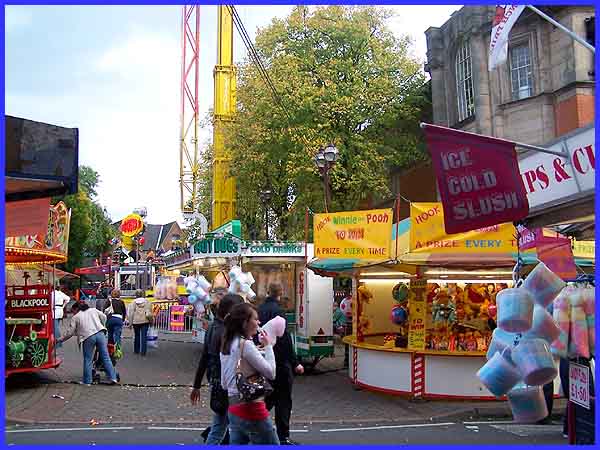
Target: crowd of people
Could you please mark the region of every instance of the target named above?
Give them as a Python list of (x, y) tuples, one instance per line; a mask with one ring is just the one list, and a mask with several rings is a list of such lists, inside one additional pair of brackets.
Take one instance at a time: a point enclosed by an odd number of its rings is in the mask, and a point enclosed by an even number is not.
[[(213, 300), (216, 310), (215, 318), (208, 330), (203, 351), (196, 374), (190, 398), (192, 405), (198, 404), (202, 382), (205, 374), (210, 388), (210, 406), (213, 411), (212, 425), (203, 433), (207, 444), (218, 445), (228, 443), (234, 445), (248, 444), (295, 445), (289, 436), (292, 405), (292, 390), (294, 373), (301, 374), (305, 370), (297, 360), (290, 334), (287, 330), (273, 342), (269, 340), (259, 326), (278, 316), (284, 317), (281, 305), (282, 287), (272, 283), (268, 288), (268, 296), (258, 309), (243, 300), (240, 296), (229, 294)], [(268, 411), (273, 409), (275, 413), (275, 431)], [(248, 391), (257, 391), (252, 396)]]

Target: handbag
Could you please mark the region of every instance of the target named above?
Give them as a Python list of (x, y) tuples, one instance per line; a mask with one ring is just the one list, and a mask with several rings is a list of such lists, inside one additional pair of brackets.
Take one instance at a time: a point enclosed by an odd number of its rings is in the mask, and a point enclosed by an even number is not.
[(258, 373), (247, 377), (241, 372), (241, 361), (243, 357), (244, 339), (241, 339), (240, 348), (240, 357), (238, 360), (236, 370), (236, 384), (241, 401), (249, 402), (270, 394), (273, 392), (273, 387), (266, 378)]
[(211, 382), (210, 401), (210, 409), (217, 414), (222, 415), (226, 414), (229, 405), (228, 396), (228, 391), (224, 389), (221, 384), (220, 380), (216, 379)]
[(112, 304), (112, 300), (111, 298), (109, 306), (104, 310), (104, 314), (107, 316), (114, 314), (114, 309)]

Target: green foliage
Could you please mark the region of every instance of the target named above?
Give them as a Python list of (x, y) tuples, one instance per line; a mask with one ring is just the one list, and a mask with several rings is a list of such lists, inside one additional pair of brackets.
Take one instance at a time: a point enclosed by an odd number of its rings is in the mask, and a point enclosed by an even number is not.
[(99, 174), (87, 166), (79, 166), (79, 190), (76, 194), (54, 198), (53, 203), (63, 200), (71, 212), (71, 216), (69, 240), (68, 259), (65, 265), (65, 270), (71, 271), (82, 265), (84, 257), (93, 257), (100, 256), (110, 250), (109, 240), (116, 235), (116, 231), (111, 224), (111, 220), (106, 211), (98, 202), (92, 199), (97, 195), (96, 188), (100, 181)]
[(232, 173), (236, 178), (238, 215), (245, 227), (245, 236), (259, 235), (264, 227), (265, 208), (258, 194), (268, 188), (273, 194), (268, 210), (270, 225), (279, 239), (304, 239), (304, 211), (307, 206), (316, 212), (324, 211), (324, 190), (312, 157), (320, 147), (334, 142), (340, 153), (337, 163), (330, 172), (332, 195), (331, 210), (352, 210), (367, 206), (373, 202), (389, 197), (388, 174), (391, 168), (409, 166), (424, 157), (418, 123), (427, 104), (423, 89), (425, 79), (418, 62), (409, 56), (409, 37), (396, 38), (385, 24), (391, 13), (383, 8), (336, 6), (313, 8), (298, 5), (286, 19), (277, 19), (256, 34), (256, 48), (279, 95), (277, 102), (253, 62), (246, 61), (239, 67), (237, 92), (238, 108), (236, 119), (228, 128), (226, 144), (232, 153)]

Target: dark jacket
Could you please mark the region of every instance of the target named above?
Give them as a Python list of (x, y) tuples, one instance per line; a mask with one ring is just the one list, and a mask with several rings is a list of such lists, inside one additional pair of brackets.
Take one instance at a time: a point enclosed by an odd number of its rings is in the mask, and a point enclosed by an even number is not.
[[(104, 306), (104, 312), (112, 303), (114, 314), (120, 314), (122, 319), (125, 320), (126, 318), (126, 308), (125, 304), (122, 300), (118, 298), (113, 298), (115, 299), (109, 299), (107, 300), (105, 305)], [(107, 318), (109, 318), (113, 315), (107, 315)]]
[(193, 385), (195, 389), (200, 388), (203, 377), (207, 372), (207, 378), (210, 383), (220, 379), (221, 372), (220, 357), (221, 344), (224, 331), (224, 323), (220, 318), (216, 317), (209, 327), (206, 334), (201, 358), (198, 366)]
[[(286, 329), (283, 335), (277, 338), (277, 342), (273, 348), (276, 361), (276, 371), (295, 368), (298, 364), (298, 360), (294, 348), (291, 336)], [(267, 297), (264, 303), (258, 307), (258, 312), (259, 320), (262, 325), (277, 316), (285, 317), (283, 312), (276, 298)]]

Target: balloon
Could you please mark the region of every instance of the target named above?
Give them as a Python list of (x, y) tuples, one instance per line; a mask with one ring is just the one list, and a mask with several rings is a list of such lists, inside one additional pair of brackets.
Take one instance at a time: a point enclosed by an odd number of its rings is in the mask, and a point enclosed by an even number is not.
[(403, 307), (399, 306), (396, 306), (392, 308), (391, 315), (391, 322), (397, 325), (401, 325), (405, 323), (408, 319), (408, 314), (407, 310)]
[(488, 311), (489, 315), (491, 318), (495, 318), (497, 313), (497, 306), (494, 304), (489, 304), (488, 307)]

